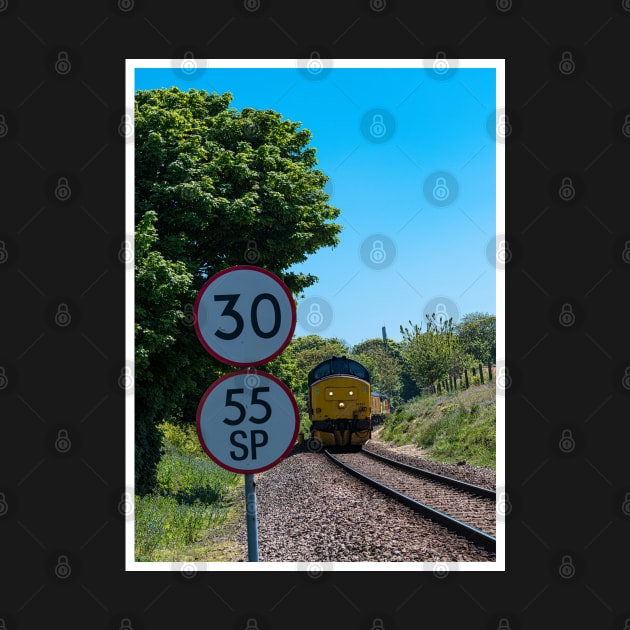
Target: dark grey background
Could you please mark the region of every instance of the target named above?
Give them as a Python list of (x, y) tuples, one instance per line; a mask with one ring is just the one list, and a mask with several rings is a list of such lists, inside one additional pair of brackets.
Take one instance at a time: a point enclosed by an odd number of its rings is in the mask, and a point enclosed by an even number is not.
[[(159, 7), (145, 0), (46, 3), (0, 0), (0, 44), (3, 82), (0, 97), (0, 170), (3, 198), (0, 222), (0, 331), (0, 540), (1, 550), (0, 627), (12, 630), (23, 628), (231, 628), (245, 630), (252, 618), (259, 630), (291, 628), (380, 629), (390, 630), (423, 627), (500, 629), (597, 627), (623, 630), (630, 615), (625, 574), (629, 558), (630, 492), (627, 409), (630, 401), (627, 288), (630, 272), (627, 170), (630, 141), (627, 63), (630, 45), (630, 1), (578, 4), (574, 2), (536, 3), (506, 0), (428, 4), (399, 0), (303, 3), (275, 0), (196, 3), (184, 1)], [(319, 579), (303, 574), (124, 573), (124, 519), (117, 508), (124, 491), (124, 392), (116, 383), (124, 365), (124, 266), (116, 256), (124, 234), (124, 139), (117, 133), (124, 106), (124, 58), (176, 58), (191, 50), (197, 58), (305, 58), (315, 49), (324, 58), (424, 58), (443, 50), (447, 58), (506, 58), (507, 112), (513, 128), (507, 140), (507, 238), (512, 256), (507, 266), (507, 364), (512, 382), (507, 394), (507, 571), (503, 573), (376, 573), (332, 572)], [(61, 177), (71, 196), (56, 194)], [(66, 308), (71, 320), (60, 327), (58, 317)], [(568, 177), (574, 193), (558, 194)], [(569, 305), (574, 318), (560, 320)]]

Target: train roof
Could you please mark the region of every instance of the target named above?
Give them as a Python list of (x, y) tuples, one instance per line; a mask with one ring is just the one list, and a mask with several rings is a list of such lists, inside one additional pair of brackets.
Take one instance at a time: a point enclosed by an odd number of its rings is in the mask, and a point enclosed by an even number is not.
[(369, 372), (365, 366), (358, 362), (345, 356), (339, 357), (334, 356), (321, 362), (312, 369), (308, 375), (308, 385), (328, 376), (337, 375), (347, 375), (354, 376), (369, 383), (370, 381), (370, 376)]
[(378, 396), (381, 400), (386, 399), (388, 399), (388, 396), (384, 394), (377, 392), (376, 392), (372, 390), (371, 395), (376, 396)]

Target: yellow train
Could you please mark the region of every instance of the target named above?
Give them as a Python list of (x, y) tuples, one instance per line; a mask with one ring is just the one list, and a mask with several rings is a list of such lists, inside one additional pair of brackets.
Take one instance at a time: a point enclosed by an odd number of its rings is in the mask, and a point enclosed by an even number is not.
[[(325, 446), (347, 446), (360, 448), (371, 437), (373, 404), (370, 387), (370, 374), (366, 367), (356, 361), (343, 356), (338, 358), (334, 356), (316, 365), (308, 374), (308, 405), (311, 424), (308, 446), (310, 450), (316, 451)], [(379, 416), (382, 412), (380, 395), (376, 395), (379, 402)]]

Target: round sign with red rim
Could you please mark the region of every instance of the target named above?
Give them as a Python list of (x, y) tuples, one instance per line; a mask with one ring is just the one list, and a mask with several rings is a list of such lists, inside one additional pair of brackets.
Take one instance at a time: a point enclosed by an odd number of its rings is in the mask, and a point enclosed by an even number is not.
[(295, 303), (287, 286), (276, 276), (267, 270), (253, 266), (243, 265), (229, 268), (217, 273), (207, 280), (198, 293), (194, 307), (194, 327), (199, 340), (209, 353), (223, 363), (238, 367), (256, 366), (267, 363), (278, 356), (290, 342), (296, 326), (296, 312)]
[(216, 381), (207, 389), (200, 402), (197, 412), (197, 432), (201, 445), (209, 457), (221, 467), (233, 472), (247, 474), (262, 472), (276, 465), (293, 449), (299, 429), (300, 419), (297, 404), (288, 387), (273, 375), (254, 370), (235, 372), (225, 375)]

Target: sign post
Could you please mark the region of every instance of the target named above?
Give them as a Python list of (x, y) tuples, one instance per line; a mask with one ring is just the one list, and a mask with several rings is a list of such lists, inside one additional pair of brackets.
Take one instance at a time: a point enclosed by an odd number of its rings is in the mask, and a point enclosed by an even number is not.
[(247, 473), (245, 477), (246, 518), (248, 550), (248, 561), (253, 562), (258, 562), (258, 541), (257, 518), (257, 508), (254, 478), (254, 474)]
[(206, 454), (218, 465), (228, 470), (244, 474), (247, 522), (248, 561), (258, 562), (257, 514), (254, 474), (275, 466), (290, 452), (296, 439), (300, 421), (297, 404), (286, 384), (269, 374), (251, 369), (277, 357), (290, 342), (296, 325), (296, 311), (292, 295), (284, 283), (273, 274), (259, 267), (243, 265), (223, 270), (207, 280), (197, 295), (194, 308), (194, 327), (200, 342), (212, 356), (229, 365), (248, 369), (226, 374), (208, 387), (198, 406), (196, 422), (199, 440)]

